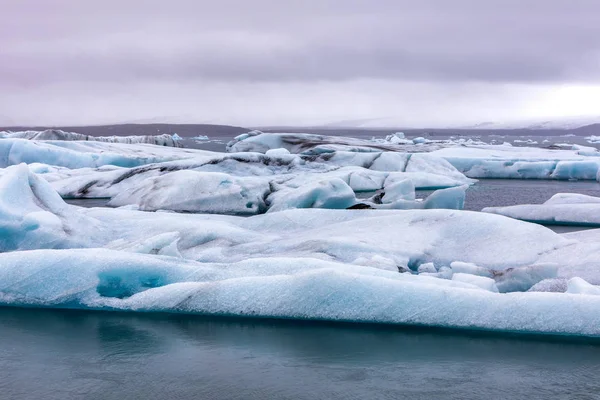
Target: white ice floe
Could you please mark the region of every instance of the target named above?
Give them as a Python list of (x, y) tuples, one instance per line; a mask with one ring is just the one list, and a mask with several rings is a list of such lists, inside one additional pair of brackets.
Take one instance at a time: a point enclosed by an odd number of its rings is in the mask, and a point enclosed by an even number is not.
[(498, 214), (522, 220), (550, 225), (552, 224), (565, 225), (594, 226), (600, 227), (600, 198), (581, 194), (567, 193), (560, 193), (555, 195), (543, 204), (531, 204), (500, 207), (488, 207), (481, 210), (484, 212)]

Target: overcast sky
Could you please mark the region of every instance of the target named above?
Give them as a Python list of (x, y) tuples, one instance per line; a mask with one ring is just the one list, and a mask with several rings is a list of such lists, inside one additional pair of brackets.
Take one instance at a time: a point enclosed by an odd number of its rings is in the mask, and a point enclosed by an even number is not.
[(492, 120), (501, 121), (577, 115), (600, 115), (600, 0), (585, 0), (179, 0), (0, 0), (0, 124), (93, 124), (136, 121), (218, 123), (249, 125), (312, 125), (329, 123), (412, 126), (460, 125)]

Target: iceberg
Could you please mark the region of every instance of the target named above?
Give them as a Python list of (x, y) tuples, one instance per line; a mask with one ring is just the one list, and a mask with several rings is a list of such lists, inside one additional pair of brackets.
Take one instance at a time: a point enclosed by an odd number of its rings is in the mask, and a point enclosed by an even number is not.
[[(511, 143), (505, 142), (501, 145), (491, 145), (478, 140), (459, 138), (453, 138), (446, 140), (433, 140), (420, 137), (412, 139), (406, 139), (396, 135), (389, 135), (384, 139), (365, 140), (361, 139), (309, 134), (291, 133), (263, 133), (258, 130), (237, 137), (227, 145), (227, 152), (257, 152), (264, 153), (272, 149), (283, 148), (294, 154), (319, 155), (334, 153), (357, 153), (366, 159), (371, 157), (368, 153), (385, 154), (385, 157), (377, 157), (372, 161), (374, 169), (383, 168), (387, 170), (395, 165), (401, 165), (401, 160), (411, 155), (422, 157), (427, 156), (445, 160), (461, 173), (471, 178), (542, 179), (573, 180), (599, 180), (600, 152), (592, 147), (570, 144), (549, 146), (544, 148), (524, 147), (513, 147)], [(532, 139), (520, 142), (527, 144), (536, 144)], [(405, 153), (398, 156), (391, 155), (395, 153)]]
[(109, 143), (142, 144), (150, 144), (162, 146), (179, 147), (182, 145), (177, 142), (183, 139), (176, 133), (172, 135), (166, 134), (157, 135), (129, 136), (96, 136), (88, 135), (72, 132), (67, 132), (55, 129), (40, 131), (19, 131), (15, 132), (9, 131), (4, 131), (0, 132), (0, 138), (24, 139), (28, 140), (47, 141), (95, 141)]
[(503, 207), (488, 207), (481, 210), (484, 212), (498, 214), (521, 220), (549, 225), (570, 225), (600, 227), (600, 198), (581, 194), (564, 193), (560, 193), (555, 195), (543, 204), (535, 204), (519, 205)]
[(0, 168), (23, 163), (41, 163), (54, 166), (59, 166), (72, 169), (85, 168), (95, 168), (107, 165), (126, 167), (132, 167), (167, 161), (188, 159), (205, 155), (205, 151), (144, 144), (107, 143), (92, 141), (43, 141), (5, 138), (0, 140)]
[(583, 180), (598, 180), (598, 172), (600, 164), (600, 153), (583, 150), (578, 147), (568, 150), (557, 148), (557, 149), (485, 145), (485, 146), (456, 147), (436, 150), (430, 153), (445, 159), (459, 171), (472, 178), (534, 179)]
[(209, 139), (210, 138), (206, 135), (199, 135), (197, 136), (189, 138), (198, 141), (208, 141)]
[[(291, 154), (284, 149), (269, 150), (266, 154), (252, 153), (219, 153), (204, 151), (181, 151), (180, 159), (169, 160), (174, 153), (166, 152), (164, 161), (144, 159), (139, 166), (125, 167), (97, 162), (108, 153), (93, 154), (62, 150), (47, 153), (44, 158), (38, 153), (32, 153), (31, 158), (41, 158), (46, 164), (36, 163), (31, 167), (65, 198), (109, 198), (111, 206), (137, 205), (139, 209), (147, 211), (168, 210), (183, 212), (197, 212), (239, 214), (254, 214), (266, 212), (274, 200), (293, 190), (308, 190), (314, 183), (341, 179), (356, 195), (361, 192), (387, 191), (389, 185), (399, 180), (409, 180), (416, 189), (439, 189), (468, 185), (474, 182), (459, 172), (444, 160), (430, 155), (413, 154), (400, 157), (388, 157), (382, 152), (360, 153), (339, 151), (318, 156)], [(21, 153), (19, 157), (11, 157), (7, 165), (22, 159), (32, 161)], [(460, 208), (461, 202), (454, 202), (450, 208)], [(295, 207), (306, 207), (306, 202), (298, 202)], [(440, 203), (430, 202), (430, 207), (437, 208)], [(314, 202), (326, 206), (335, 202)], [(387, 198), (391, 203), (392, 195), (389, 191)], [(35, 141), (23, 143), (35, 145)]]

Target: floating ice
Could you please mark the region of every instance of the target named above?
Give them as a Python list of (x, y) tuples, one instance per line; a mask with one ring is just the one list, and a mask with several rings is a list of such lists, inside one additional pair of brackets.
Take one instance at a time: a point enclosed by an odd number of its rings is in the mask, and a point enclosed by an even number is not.
[(598, 172), (600, 164), (600, 153), (578, 148), (574, 150), (544, 149), (525, 147), (491, 146), (475, 146), (473, 147), (460, 147), (437, 150), (431, 153), (448, 161), (457, 169), (468, 177), (477, 178), (547, 179), (570, 180), (574, 179), (591, 180), (598, 180)]
[[(267, 154), (249, 153), (235, 153), (229, 154), (200, 151), (181, 150), (184, 159), (152, 163), (130, 168), (118, 168), (114, 166), (103, 166), (99, 168), (83, 168), (94, 162), (86, 162), (72, 158), (69, 152), (57, 160), (46, 156), (46, 164), (35, 164), (34, 168), (65, 198), (111, 198), (110, 206), (136, 205), (145, 211), (166, 210), (196, 212), (241, 214), (253, 214), (266, 212), (272, 202), (271, 196), (281, 197), (285, 193), (303, 187), (310, 188), (313, 183), (341, 179), (355, 192), (387, 190), (389, 185), (399, 180), (409, 180), (415, 188), (439, 189), (473, 183), (443, 159), (424, 154), (402, 155), (393, 152), (394, 158), (382, 152), (361, 153), (351, 152), (335, 152), (316, 156), (291, 154), (284, 149), (268, 150)], [(447, 203), (430, 203), (429, 207), (443, 207), (460, 208), (460, 201)], [(96, 154), (74, 152), (75, 156), (96, 158)], [(70, 169), (64, 167), (74, 163), (82, 168)], [(386, 199), (392, 202), (393, 195), (390, 191)], [(334, 204), (335, 202), (317, 202), (314, 204)], [(36, 152), (32, 157), (40, 156)]]
[(404, 132), (396, 132), (396, 133), (386, 136), (385, 141), (394, 144), (403, 144), (410, 143), (406, 140)]
[[(228, 144), (228, 152), (252, 151), (264, 153), (270, 149), (285, 148), (292, 153), (316, 155), (347, 151), (356, 153), (375, 152), (382, 152), (387, 155), (381, 160), (373, 159), (373, 169), (394, 168), (389, 162), (393, 160), (393, 165), (401, 165), (402, 155), (395, 161), (391, 152), (421, 153), (426, 152), (446, 160), (459, 171), (472, 178), (554, 179), (565, 180), (574, 179), (597, 180), (599, 176), (600, 152), (595, 148), (571, 144), (563, 146), (554, 145), (547, 148), (513, 147), (508, 141), (501, 145), (488, 145), (478, 140), (466, 139), (433, 140), (422, 138), (417, 138), (410, 140), (391, 135), (383, 139), (367, 140), (310, 134), (280, 133), (267, 134), (256, 131), (238, 137)], [(524, 144), (536, 144), (530, 138)]]
[[(600, 335), (600, 297), (551, 293), (527, 293), (497, 294), (468, 283), (407, 274), (317, 260), (292, 258), (248, 260), (228, 265), (195, 262), (166, 257), (144, 255), (99, 249), (95, 250), (42, 250), (0, 254), (0, 304), (10, 305), (188, 313), (219, 315), (399, 324), (539, 333), (596, 336)], [(473, 277), (479, 284), (486, 278)]]
[(138, 205), (141, 210), (149, 210), (153, 211), (161, 209), (180, 211), (208, 212), (222, 214), (254, 214), (266, 209), (264, 202), (264, 198), (269, 191), (269, 183), (264, 179), (247, 177), (241, 180), (224, 173), (181, 170), (142, 181), (135, 189), (122, 191), (116, 194), (109, 202), (109, 206), (122, 206), (132, 204)]
[(592, 285), (587, 282), (579, 277), (576, 277), (569, 280), (567, 284), (567, 288), (566, 293), (575, 294), (595, 295), (596, 296), (600, 295), (600, 287)]
[(509, 217), (527, 221), (546, 224), (593, 226), (600, 226), (600, 198), (580, 194), (560, 193), (555, 195), (543, 204), (529, 205), (519, 205), (503, 207), (488, 207), (481, 210), (485, 212), (504, 215)]

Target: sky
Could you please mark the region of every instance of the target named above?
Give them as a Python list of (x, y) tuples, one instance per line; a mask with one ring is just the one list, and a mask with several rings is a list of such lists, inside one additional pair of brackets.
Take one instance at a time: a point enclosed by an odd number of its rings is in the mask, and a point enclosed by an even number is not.
[(130, 122), (212, 123), (251, 126), (286, 125), (339, 125), (420, 127), (465, 126), (486, 121), (520, 121), (561, 118), (567, 116), (600, 116), (600, 0), (168, 0), (0, 0), (0, 125), (76, 125)]

